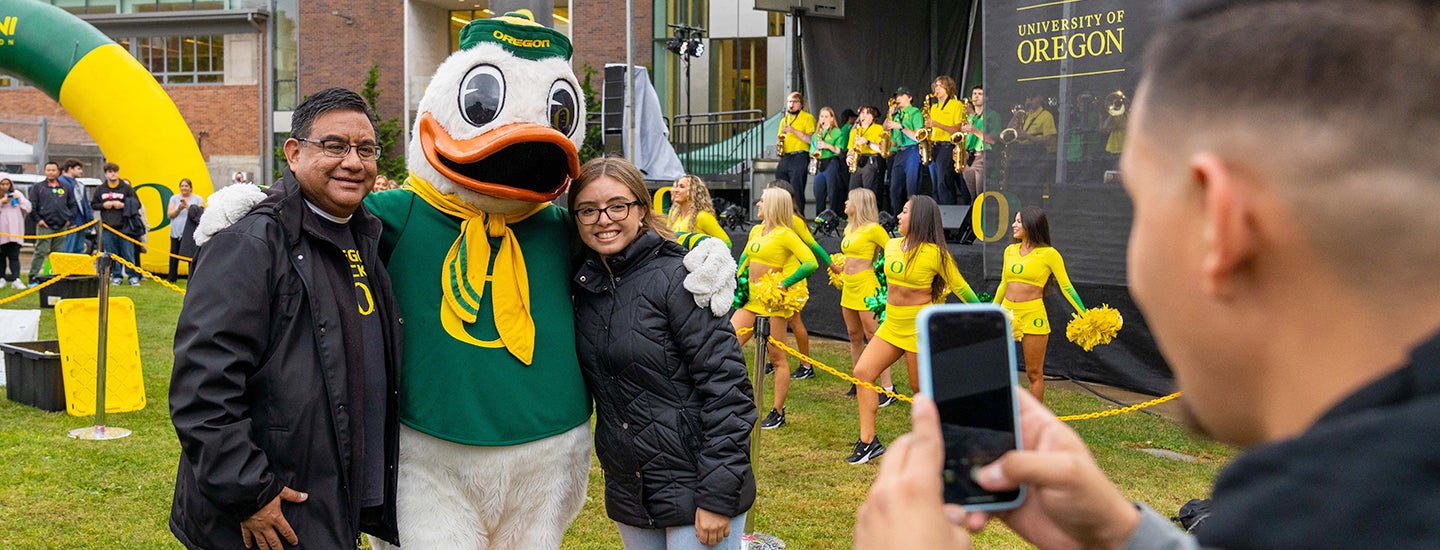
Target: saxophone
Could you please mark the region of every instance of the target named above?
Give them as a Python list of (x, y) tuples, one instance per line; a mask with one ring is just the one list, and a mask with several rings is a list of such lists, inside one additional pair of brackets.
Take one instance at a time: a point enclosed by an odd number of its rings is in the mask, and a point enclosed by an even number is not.
[[(951, 141), (953, 145), (952, 152), (952, 166), (955, 173), (961, 173), (964, 171), (967, 152), (966, 147), (967, 134), (956, 132), (951, 134)], [(969, 99), (961, 99), (962, 111), (960, 118), (963, 125), (970, 113), (976, 113), (975, 108)]]
[(786, 117), (782, 115), (782, 123), (778, 136), (777, 134), (776, 153), (777, 158), (784, 155), (784, 147), (786, 140), (786, 134), (785, 127), (789, 124)]
[[(919, 142), (917, 144), (921, 165), (929, 165), (934, 159), (933, 144), (930, 140), (933, 134), (933, 128), (923, 126), (915, 131), (915, 139)], [(922, 105), (922, 122), (929, 119), (930, 106), (934, 98), (933, 94), (927, 94), (924, 99)]]
[[(893, 143), (890, 129), (883, 132), (881, 140), (877, 147), (879, 153), (882, 158), (888, 158), (892, 155), (891, 150)], [(890, 120), (894, 115), (896, 104), (896, 100), (892, 97), (889, 101), (887, 114), (885, 120)]]
[[(858, 159), (861, 153), (861, 147), (858, 143), (848, 150), (846, 158), (847, 168), (850, 173), (855, 173), (858, 168)], [(858, 121), (852, 128), (852, 132), (857, 136), (863, 136), (863, 130), (860, 129)]]

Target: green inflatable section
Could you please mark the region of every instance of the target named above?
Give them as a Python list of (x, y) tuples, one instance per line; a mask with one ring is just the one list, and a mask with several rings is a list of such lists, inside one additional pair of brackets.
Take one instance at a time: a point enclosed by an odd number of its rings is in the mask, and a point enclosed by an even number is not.
[(106, 35), (60, 8), (34, 0), (2, 0), (0, 4), (0, 30), (7, 31), (0, 35), (0, 67), (32, 83), (49, 96), (58, 100), (62, 84), (70, 71), (78, 61), (95, 48), (112, 42)]

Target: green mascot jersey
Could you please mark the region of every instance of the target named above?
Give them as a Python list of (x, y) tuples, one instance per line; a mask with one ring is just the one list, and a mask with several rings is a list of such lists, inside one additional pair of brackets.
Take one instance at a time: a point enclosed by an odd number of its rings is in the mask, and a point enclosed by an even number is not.
[[(536, 331), (533, 363), (527, 367), (502, 347), (481, 347), (452, 338), (441, 324), (441, 271), (448, 249), (460, 234), (460, 220), (439, 212), (412, 192), (398, 190), (371, 194), (365, 200), (366, 206), (385, 223), (380, 250), (392, 277), (404, 328), (404, 352), (400, 375), (400, 421), (415, 430), (456, 443), (481, 446), (509, 446), (560, 434), (589, 420), (589, 402), (575, 352), (574, 315), (569, 289), (571, 244), (574, 228), (565, 209), (552, 205), (510, 227), (523, 250), (529, 281), (531, 308)], [(478, 341), (499, 341), (493, 322), (492, 293), (487, 283), (477, 322), (464, 328)], [(492, 270), (499, 239), (491, 239)]]

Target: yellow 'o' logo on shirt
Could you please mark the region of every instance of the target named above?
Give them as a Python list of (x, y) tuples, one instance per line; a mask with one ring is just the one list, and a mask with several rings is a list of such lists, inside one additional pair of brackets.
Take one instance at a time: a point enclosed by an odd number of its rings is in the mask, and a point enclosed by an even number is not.
[(850, 237), (846, 237), (842, 242), (842, 249), (849, 248), (851, 245), (852, 241)]
[(1024, 265), (1020, 263), (1015, 263), (1011, 265), (1010, 270), (1013, 274), (1021, 274), (1024, 270)]
[(904, 271), (904, 265), (903, 261), (896, 260), (889, 263), (889, 270), (894, 273), (898, 274)]
[(761, 247), (760, 243), (756, 242), (758, 243), (752, 243), (750, 246), (750, 252), (754, 252), (757, 253), (759, 252)]

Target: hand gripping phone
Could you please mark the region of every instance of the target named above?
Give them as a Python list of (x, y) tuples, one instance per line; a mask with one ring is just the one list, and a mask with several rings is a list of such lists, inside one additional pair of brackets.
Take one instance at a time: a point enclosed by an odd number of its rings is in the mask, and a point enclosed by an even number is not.
[(1021, 448), (1019, 409), (1014, 390), (1017, 385), (1015, 348), (1009, 316), (999, 305), (987, 304), (936, 304), (922, 310), (917, 320), (920, 391), (933, 399), (938, 407), (945, 450), (943, 471), (944, 500), (972, 510), (1004, 510), (1018, 507), (1024, 499), (1024, 487), (1008, 492), (988, 492), (973, 481), (973, 471), (992, 462), (1008, 451)]

